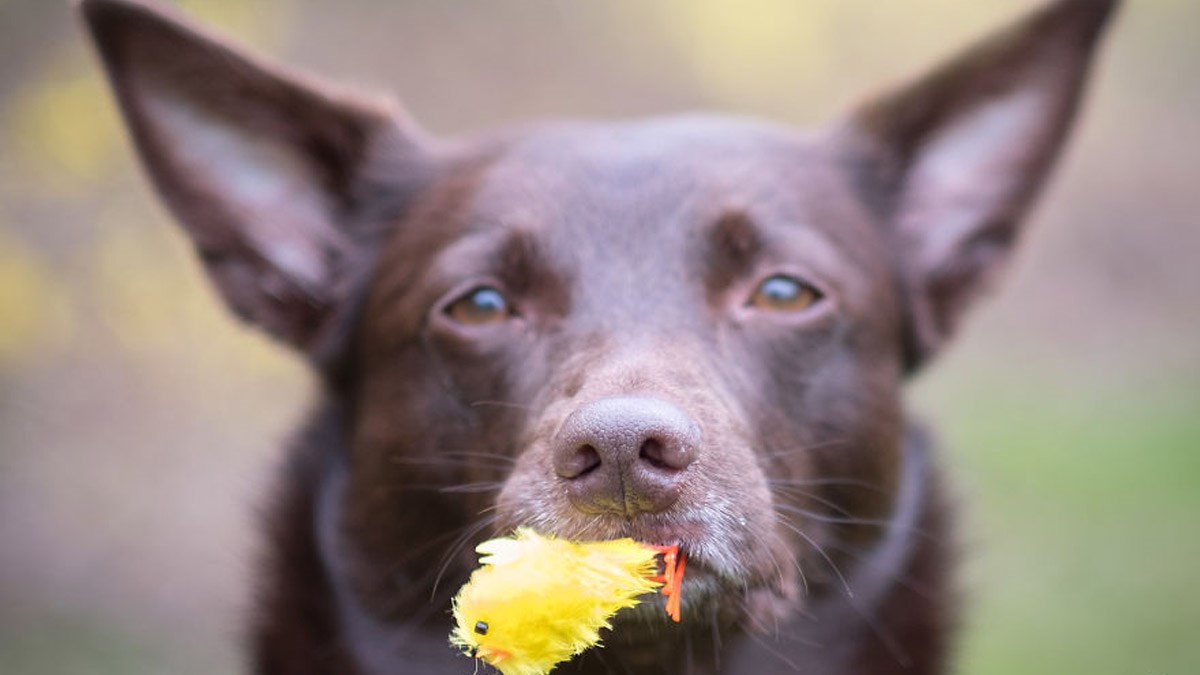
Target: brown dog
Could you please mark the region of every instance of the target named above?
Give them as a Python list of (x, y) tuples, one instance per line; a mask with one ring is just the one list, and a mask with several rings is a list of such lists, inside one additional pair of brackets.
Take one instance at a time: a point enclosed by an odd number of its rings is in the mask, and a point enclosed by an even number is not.
[(258, 673), (466, 673), (473, 664), (447, 646), (449, 597), (474, 564), (473, 543), (519, 525), (583, 540), (628, 536), (656, 544), (679, 542), (690, 557), (681, 625), (649, 605), (620, 615), (605, 645), (560, 668), (560, 672), (882, 674), (943, 672), (954, 621), (950, 520), (934, 455), (901, 408), (901, 385), (952, 335), (968, 303), (1001, 266), (1074, 118), (1095, 44), (1115, 1), (1059, 0), (923, 78), (876, 98), (820, 133), (803, 135), (773, 124), (720, 117), (685, 117), (622, 123), (561, 122), (448, 143), (426, 136), (394, 106), (351, 96), (272, 66), (156, 6), (133, 0), (83, 0), (81, 6), (143, 160), (159, 192), (187, 230), (219, 291), (236, 313), (309, 355), (323, 385), (317, 410), (296, 440), (270, 523), (271, 548), (253, 640)]

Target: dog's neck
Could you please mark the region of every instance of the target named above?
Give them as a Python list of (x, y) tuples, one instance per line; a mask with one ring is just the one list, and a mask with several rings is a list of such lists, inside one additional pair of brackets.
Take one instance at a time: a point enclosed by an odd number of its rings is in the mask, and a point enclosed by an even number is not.
[[(824, 644), (838, 644), (830, 631), (843, 632), (849, 627), (866, 628), (892, 658), (901, 663), (911, 659), (890, 634), (884, 605), (898, 583), (912, 583), (914, 551), (922, 539), (932, 536), (924, 525), (933, 502), (931, 451), (921, 432), (914, 431), (907, 436), (893, 509), (881, 536), (844, 573), (844, 584), (838, 583), (823, 597), (815, 597), (793, 624), (799, 633), (790, 644), (803, 646), (800, 651)], [(348, 474), (344, 452), (327, 452), (317, 485), (313, 511), (313, 537), (332, 598), (332, 611), (345, 652), (363, 675), (389, 675), (432, 667), (462, 668), (463, 660), (453, 653), (443, 635), (449, 633), (449, 618), (438, 611), (428, 621), (388, 622), (371, 613), (351, 583), (350, 562), (356, 556), (352, 545), (343, 534), (343, 507)], [(724, 640), (730, 648), (730, 661), (736, 661), (740, 651), (749, 662), (761, 662), (762, 654), (754, 655), (763, 644), (739, 636), (725, 635)], [(801, 657), (785, 645), (778, 654), (766, 648), (784, 664)], [(693, 662), (695, 671), (714, 669), (723, 656), (715, 654), (708, 668)]]
[(318, 487), (313, 524), (315, 539), (333, 598), (333, 607), (345, 647), (363, 675), (383, 675), (411, 670), (414, 662), (422, 664), (455, 663), (447, 639), (430, 639), (428, 625), (419, 622), (394, 624), (381, 621), (370, 613), (359, 600), (350, 582), (351, 574), (346, 563), (354, 554), (342, 534), (342, 508), (347, 480), (347, 469), (344, 453), (330, 453), (326, 460), (326, 467)]

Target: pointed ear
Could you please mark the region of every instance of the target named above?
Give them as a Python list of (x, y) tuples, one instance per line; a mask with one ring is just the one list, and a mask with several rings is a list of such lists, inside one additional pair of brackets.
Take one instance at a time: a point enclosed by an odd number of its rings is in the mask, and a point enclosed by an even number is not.
[(1096, 43), (1117, 2), (1113, 0), (1056, 0), (1022, 21), (998, 33), (928, 75), (860, 106), (843, 128), (857, 184), (895, 246), (898, 267), (908, 286), (910, 370), (925, 360), (954, 332), (965, 308), (1007, 259), (1025, 216), (1059, 154), (1078, 107)]
[(236, 313), (303, 351), (317, 352), (356, 280), (370, 263), (371, 252), (390, 211), (398, 210), (427, 170), (422, 138), (395, 107), (354, 98), (270, 65), (160, 7), (138, 0), (82, 0), (78, 6), (99, 52), (125, 120), (155, 187), (189, 234), (219, 292)]

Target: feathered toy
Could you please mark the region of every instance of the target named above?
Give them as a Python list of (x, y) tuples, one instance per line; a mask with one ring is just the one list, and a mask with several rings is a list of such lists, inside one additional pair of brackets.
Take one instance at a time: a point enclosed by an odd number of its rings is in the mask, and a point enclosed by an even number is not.
[[(600, 629), (612, 627), (609, 620), (618, 610), (638, 604), (644, 595), (660, 587), (667, 597), (666, 612), (676, 623), (680, 620), (680, 586), (686, 561), (678, 546), (654, 546), (627, 539), (580, 543), (540, 535), (527, 528), (520, 528), (510, 537), (489, 540), (479, 545), (480, 565), (454, 599), (453, 614), (456, 625), (450, 637), (451, 644), (499, 669), (503, 675), (546, 675), (552, 668), (600, 642)], [(660, 555), (664, 565), (662, 574), (657, 571)]]

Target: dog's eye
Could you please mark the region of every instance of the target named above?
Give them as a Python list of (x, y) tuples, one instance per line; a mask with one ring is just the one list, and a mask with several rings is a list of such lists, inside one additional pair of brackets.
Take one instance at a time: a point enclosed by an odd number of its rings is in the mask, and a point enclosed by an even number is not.
[(505, 296), (495, 288), (487, 286), (482, 286), (473, 289), (457, 299), (447, 306), (445, 312), (453, 320), (460, 323), (470, 325), (476, 325), (501, 322), (510, 318), (513, 313), (509, 303)]
[(749, 300), (748, 305), (759, 309), (792, 312), (803, 310), (811, 306), (824, 296), (815, 288), (807, 283), (788, 275), (777, 274), (769, 277), (761, 282)]

